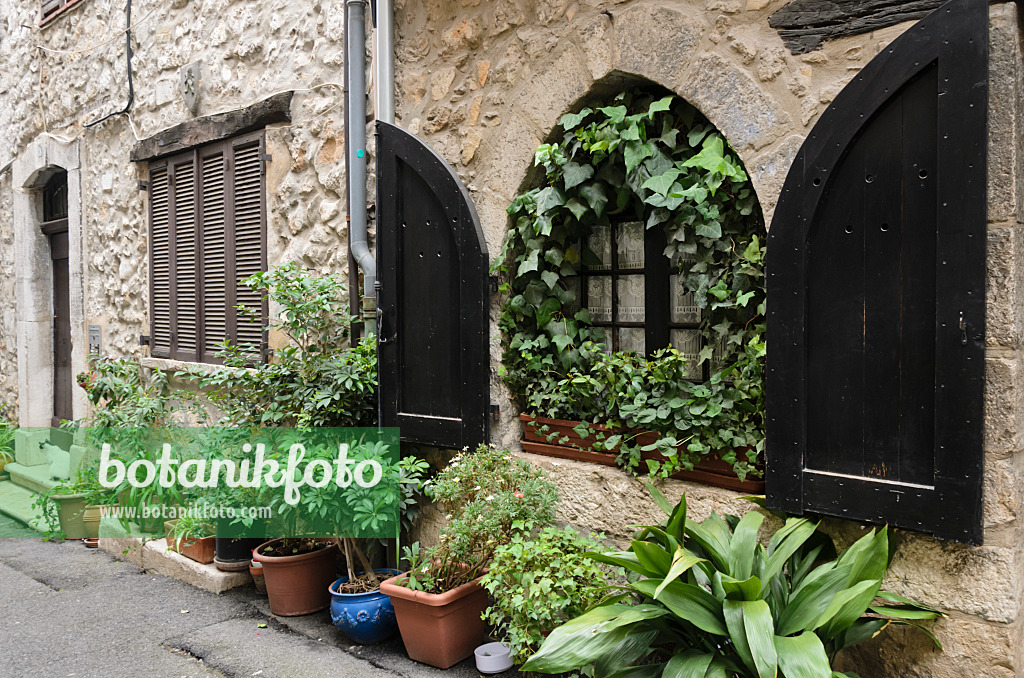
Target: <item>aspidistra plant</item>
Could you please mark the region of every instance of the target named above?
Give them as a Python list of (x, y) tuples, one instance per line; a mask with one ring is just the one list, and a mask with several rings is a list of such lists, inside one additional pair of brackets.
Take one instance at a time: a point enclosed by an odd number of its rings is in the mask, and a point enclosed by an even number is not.
[[(621, 593), (609, 597), (579, 617), (553, 631), (523, 670), (557, 674), (591, 666), (595, 678), (854, 678), (855, 674), (832, 671), (833, 660), (841, 650), (875, 637), (890, 626), (938, 618), (942, 613), (880, 589), (892, 556), (887, 529), (872, 530), (836, 558), (833, 541), (808, 519), (789, 518), (764, 546), (757, 538), (764, 516), (754, 511), (741, 517), (713, 514), (701, 523), (687, 520), (685, 494), (674, 508), (656, 488), (649, 486), (654, 498), (669, 517), (662, 525), (643, 527), (627, 551), (589, 555), (596, 560), (628, 569), (631, 574)], [(933, 634), (922, 629), (940, 647)]]

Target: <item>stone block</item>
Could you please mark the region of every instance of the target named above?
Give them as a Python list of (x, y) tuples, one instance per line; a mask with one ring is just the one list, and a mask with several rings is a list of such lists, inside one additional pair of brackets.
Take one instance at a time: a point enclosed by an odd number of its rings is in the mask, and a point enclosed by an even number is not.
[(20, 428), (15, 431), (15, 461), (24, 466), (34, 466), (47, 464), (46, 456), (40, 448), (40, 444), (46, 441), (49, 435), (49, 428)]
[(988, 357), (986, 361), (984, 428), (984, 448), (991, 453), (1003, 453), (1021, 450), (1024, 442), (1024, 432), (1021, 425), (1021, 415), (1024, 411), (1024, 387), (1021, 366), (1017, 360), (993, 357)]
[(699, 12), (686, 12), (679, 8), (648, 3), (636, 5), (614, 15), (615, 39), (615, 69), (644, 77), (670, 88), (675, 86), (697, 52), (697, 48), (707, 27)]
[(944, 646), (940, 652), (925, 634), (911, 627), (891, 626), (878, 637), (840, 653), (835, 669), (841, 671), (853, 671), (862, 676), (898, 676), (902, 678), (962, 678), (966, 676), (983, 676), (987, 678), (1013, 678), (1020, 675), (1019, 650), (1015, 645), (1016, 627), (1004, 624), (988, 623), (958, 615), (954, 615), (927, 625)]
[(598, 80), (611, 71), (614, 58), (611, 36), (612, 24), (611, 17), (605, 14), (600, 14), (586, 21), (581, 20), (580, 24), (575, 33), (575, 41), (585, 56), (588, 67), (594, 80)]
[(1019, 228), (990, 229), (987, 237), (986, 336), (988, 345), (1014, 349), (1020, 347), (1024, 338), (1024, 232)]
[(482, 183), (500, 195), (510, 200), (519, 192), (520, 187), (526, 184), (532, 175), (534, 154), (542, 139), (528, 118), (523, 113), (515, 113), (497, 129), (487, 135), (482, 142), (479, 160), (480, 167), (491, 167), (490, 171), (481, 174)]
[(1020, 161), (1017, 156), (1021, 153), (1018, 132), (1021, 126), (1019, 119), (1023, 112), (1019, 109), (1022, 72), (1021, 34), (1017, 21), (1017, 9), (1014, 3), (1001, 3), (990, 7), (990, 28), (988, 154), (988, 217), (990, 221), (1003, 221), (1012, 217), (1019, 199)]
[(678, 93), (697, 108), (721, 131), (732, 146), (745, 158), (744, 151), (761, 149), (790, 132), (792, 118), (783, 109), (778, 101), (747, 72), (718, 55), (711, 54), (700, 58), (687, 72), (685, 79), (680, 82), (677, 89)]
[(550, 135), (560, 118), (572, 108), (574, 104), (588, 92), (593, 81), (589, 69), (574, 48), (569, 47), (561, 51), (554, 60), (550, 61), (544, 69), (539, 69), (534, 76), (525, 81), (520, 91), (513, 99), (518, 102), (516, 107), (520, 112), (531, 120), (544, 137)]
[[(154, 573), (181, 580), (194, 586), (217, 594), (251, 583), (252, 579), (248, 572), (221, 572), (212, 564), (204, 565), (169, 550), (164, 539), (144, 541), (140, 539), (124, 537), (116, 538), (102, 537), (99, 545), (101, 549), (150, 573)], [(105, 527), (101, 521), (101, 531)]]
[(770, 147), (761, 154), (755, 157), (747, 169), (754, 187), (765, 218), (765, 222), (770, 226), (772, 217), (788, 173), (804, 139), (798, 135), (791, 135)]

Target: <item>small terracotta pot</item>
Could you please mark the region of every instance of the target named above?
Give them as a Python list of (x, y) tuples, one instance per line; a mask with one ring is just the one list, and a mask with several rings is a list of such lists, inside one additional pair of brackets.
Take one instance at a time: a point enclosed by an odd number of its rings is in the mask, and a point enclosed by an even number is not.
[(257, 593), (261, 595), (266, 595), (267, 593), (265, 579), (262, 566), (261, 564), (255, 561), (251, 561), (249, 567), (249, 572), (252, 577)]
[(400, 631), (408, 656), (415, 661), (446, 669), (473, 655), (474, 650), (487, 637), (487, 627), (481, 616), (488, 604), (487, 591), (480, 584), (482, 576), (441, 595), (411, 590), (397, 583), (406, 576), (400, 575), (382, 582), (380, 590), (389, 596), (395, 611)]
[(292, 556), (269, 556), (262, 553), (263, 549), (284, 540), (275, 539), (261, 545), (253, 552), (253, 559), (262, 564), (267, 592), (272, 613), (279, 616), (299, 616), (313, 613), (327, 608), (331, 602), (328, 588), (335, 579), (337, 547), (333, 545), (311, 553)]
[(99, 537), (99, 528), (102, 515), (102, 506), (98, 505), (87, 505), (84, 510), (82, 517), (86, 534), (86, 538), (95, 539)]

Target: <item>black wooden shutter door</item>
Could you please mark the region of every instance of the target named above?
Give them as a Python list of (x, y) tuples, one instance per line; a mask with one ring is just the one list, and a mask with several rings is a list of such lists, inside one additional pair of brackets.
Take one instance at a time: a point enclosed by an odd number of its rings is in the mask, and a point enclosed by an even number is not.
[(393, 125), (377, 122), (377, 237), (380, 321), (379, 328), (379, 371), (382, 426), (400, 427), (402, 440), (451, 448), (474, 446), (486, 440), (489, 394), (487, 252), (478, 217), (465, 187), (445, 161), (424, 142)]
[(974, 543), (982, 541), (981, 517), (985, 307), (988, 6), (973, 0), (952, 0), (918, 23), (884, 50), (842, 91), (815, 126), (793, 163), (775, 213), (768, 241), (768, 350), (767, 506), (793, 513), (812, 512), (930, 532), (945, 539)]
[(198, 253), (196, 245), (197, 241), (197, 188), (194, 155), (190, 154), (180, 161), (172, 161), (172, 197), (174, 233), (174, 245), (172, 251), (173, 282), (172, 291), (172, 357), (181, 360), (196, 361), (198, 357), (198, 299), (197, 276)]
[(150, 244), (150, 262), (151, 354), (156, 357), (170, 358), (171, 348), (170, 245), (169, 220), (169, 194), (168, 167), (164, 164), (157, 166), (150, 166), (149, 174)]
[(208, 363), (218, 361), (214, 354), (219, 350), (219, 344), (227, 340), (227, 319), (228, 315), (226, 253), (226, 206), (225, 193), (226, 161), (223, 144), (200, 151), (201, 177), (201, 257), (200, 275), (202, 322), (202, 346), (200, 361)]
[(260, 317), (254, 321), (242, 312), (235, 312), (234, 342), (261, 358), (263, 354), (266, 305), (260, 292), (256, 292), (243, 283), (245, 279), (266, 269), (264, 253), (265, 227), (263, 141), (261, 136), (247, 137), (232, 142), (232, 170), (233, 226), (232, 231), (234, 235), (233, 250), (234, 255), (232, 276), (234, 296), (233, 305), (243, 304), (248, 308), (260, 311)]

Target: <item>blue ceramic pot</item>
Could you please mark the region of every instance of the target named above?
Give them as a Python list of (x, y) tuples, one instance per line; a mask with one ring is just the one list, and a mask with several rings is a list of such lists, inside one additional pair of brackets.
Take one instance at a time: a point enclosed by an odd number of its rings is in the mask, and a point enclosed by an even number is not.
[[(332, 599), (330, 609), (333, 623), (340, 629), (354, 642), (368, 645), (382, 642), (390, 638), (397, 630), (396, 616), (389, 597), (379, 591), (356, 594), (344, 594), (336, 592), (338, 585), (349, 581), (346, 577), (337, 580), (329, 588)], [(381, 580), (400, 574), (398, 570), (388, 569), (374, 569), (375, 573), (382, 575)]]

